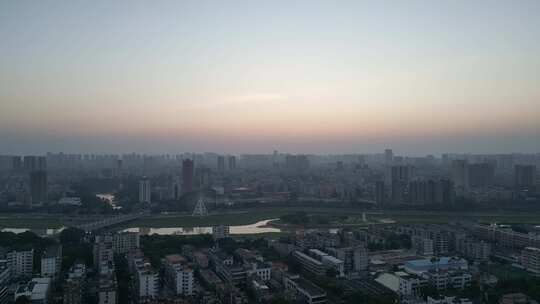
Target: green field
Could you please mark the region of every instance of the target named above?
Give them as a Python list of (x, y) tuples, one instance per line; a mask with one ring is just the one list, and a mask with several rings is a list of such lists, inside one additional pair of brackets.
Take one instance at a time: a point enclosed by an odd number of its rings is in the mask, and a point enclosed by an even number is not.
[[(139, 219), (130, 223), (129, 226), (136, 227), (151, 227), (155, 228), (164, 227), (194, 227), (218, 225), (222, 224), (227, 225), (246, 225), (255, 223), (262, 220), (275, 219), (287, 214), (303, 211), (313, 214), (351, 215), (351, 213), (342, 209), (330, 208), (300, 208), (296, 207), (286, 208), (281, 207), (279, 208), (261, 208), (211, 215), (204, 217), (194, 217), (190, 215), (155, 215), (148, 217)], [(362, 211), (352, 211), (353, 214), (361, 214)]]
[[(299, 211), (303, 211), (309, 214), (330, 215), (344, 215), (349, 217), (342, 223), (345, 225), (366, 225), (361, 220), (362, 210), (334, 208), (300, 208), (296, 207), (286, 208), (260, 208), (241, 212), (216, 215), (210, 215), (206, 217), (195, 217), (188, 215), (156, 215), (131, 222), (128, 226), (137, 227), (186, 227), (209, 226), (221, 224), (230, 225), (243, 225), (252, 224), (261, 220), (277, 218), (283, 215), (294, 213)], [(390, 219), (400, 223), (434, 223), (436, 224), (468, 220), (483, 223), (509, 223), (540, 224), (540, 214), (520, 213), (505, 214), (489, 213), (442, 212), (401, 211), (390, 211), (383, 214), (367, 215), (368, 222), (377, 222), (384, 219)]]
[(63, 226), (63, 222), (57, 217), (43, 216), (45, 217), (29, 217), (22, 215), (0, 216), (0, 228), (27, 228), (31, 229), (44, 228), (49, 228), (54, 229), (59, 228)]
[(391, 219), (399, 223), (431, 223), (438, 224), (459, 221), (472, 221), (482, 223), (501, 223), (512, 224), (516, 223), (523, 224), (540, 224), (540, 214), (525, 214), (521, 213), (511, 214), (491, 214), (467, 213), (461, 212), (459, 213), (441, 213), (419, 214), (386, 214), (379, 216), (373, 216), (380, 219), (386, 218)]
[[(361, 220), (362, 209), (329, 208), (311, 207), (306, 208), (296, 207), (280, 207), (278, 208), (256, 208), (239, 211), (231, 211), (221, 214), (214, 214), (204, 217), (194, 217), (190, 215), (154, 215), (136, 220), (125, 225), (129, 227), (150, 227), (154, 228), (169, 227), (188, 227), (209, 226), (222, 224), (227, 225), (248, 225), (262, 220), (278, 218), (284, 215), (302, 211), (310, 214), (339, 216), (349, 216), (342, 224), (347, 225), (365, 225)], [(405, 211), (386, 211), (381, 214), (371, 214), (367, 211), (367, 222), (379, 222), (385, 219), (389, 219), (399, 223), (445, 223), (465, 220), (486, 223), (515, 223), (540, 225), (540, 213), (471, 212)], [(41, 215), (33, 214), (29, 215), (21, 214), (11, 215), (5, 214), (0, 217), (0, 228), (60, 228), (65, 222), (57, 215)]]

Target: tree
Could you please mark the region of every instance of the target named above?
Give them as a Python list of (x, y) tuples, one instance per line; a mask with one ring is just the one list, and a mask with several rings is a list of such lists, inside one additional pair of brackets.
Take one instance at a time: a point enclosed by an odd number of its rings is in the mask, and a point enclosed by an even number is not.
[(63, 245), (68, 244), (78, 244), (82, 242), (84, 238), (85, 234), (85, 231), (80, 229), (69, 227), (63, 230), (62, 230), (59, 237), (60, 241)]
[(16, 302), (15, 300), (15, 304), (29, 304), (31, 303), (30, 299), (26, 296), (22, 295), (24, 296), (21, 296), (17, 297)]
[(430, 284), (428, 284), (428, 285), (422, 288), (421, 293), (424, 297), (429, 297), (427, 296), (434, 298), (440, 295), (437, 289), (434, 285)]
[(353, 295), (348, 296), (345, 303), (350, 304), (387, 304), (396, 303), (397, 301), (398, 300), (394, 296), (389, 294), (387, 295), (372, 296), (367, 294), (362, 293), (361, 291), (358, 291), (352, 294)]
[(338, 271), (333, 268), (328, 268), (326, 272), (326, 276), (332, 278), (334, 278), (339, 274)]
[(275, 298), (271, 300), (270, 300), (269, 304), (290, 304), (291, 302), (282, 297), (279, 297)]

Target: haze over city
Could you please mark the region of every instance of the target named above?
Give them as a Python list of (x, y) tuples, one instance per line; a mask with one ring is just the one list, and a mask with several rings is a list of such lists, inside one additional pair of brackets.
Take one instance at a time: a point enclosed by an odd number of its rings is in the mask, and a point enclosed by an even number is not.
[(266, 153), (274, 149), (294, 153), (373, 153), (390, 146), (404, 155), (438, 154), (446, 152), (497, 153), (540, 151), (540, 22), (538, 1), (381, 1), (375, 2), (353, 1), (158, 1), (1, 1), (0, 9), (0, 152), (24, 154), (55, 152), (128, 152), (157, 153), (178, 151), (236, 153)]
[(540, 300), (540, 57), (540, 0), (333, 0), (0, 0), (0, 304), (538, 304)]

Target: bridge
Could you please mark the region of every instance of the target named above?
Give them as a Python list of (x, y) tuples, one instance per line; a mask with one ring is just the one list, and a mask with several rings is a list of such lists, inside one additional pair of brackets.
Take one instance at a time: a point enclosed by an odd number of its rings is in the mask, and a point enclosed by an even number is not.
[(142, 211), (144, 212), (133, 213), (108, 217), (93, 221), (70, 226), (72, 227), (83, 230), (87, 232), (92, 232), (123, 223), (125, 223), (140, 218), (147, 216), (150, 213), (147, 211)]

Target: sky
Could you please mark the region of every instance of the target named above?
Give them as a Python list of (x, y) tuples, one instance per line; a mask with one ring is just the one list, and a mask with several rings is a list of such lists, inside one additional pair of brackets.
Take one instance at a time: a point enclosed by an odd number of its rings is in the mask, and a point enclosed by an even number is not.
[(379, 152), (388, 147), (401, 155), (419, 155), (452, 152), (484, 153), (540, 152), (540, 1), (455, 0), (431, 1), (398, 0), (390, 1), (135, 1), (52, 1), (0, 0), (0, 153), (90, 152), (95, 153), (124, 152), (163, 153), (213, 151), (227, 153), (268, 153), (274, 150), (293, 153), (364, 153)]

